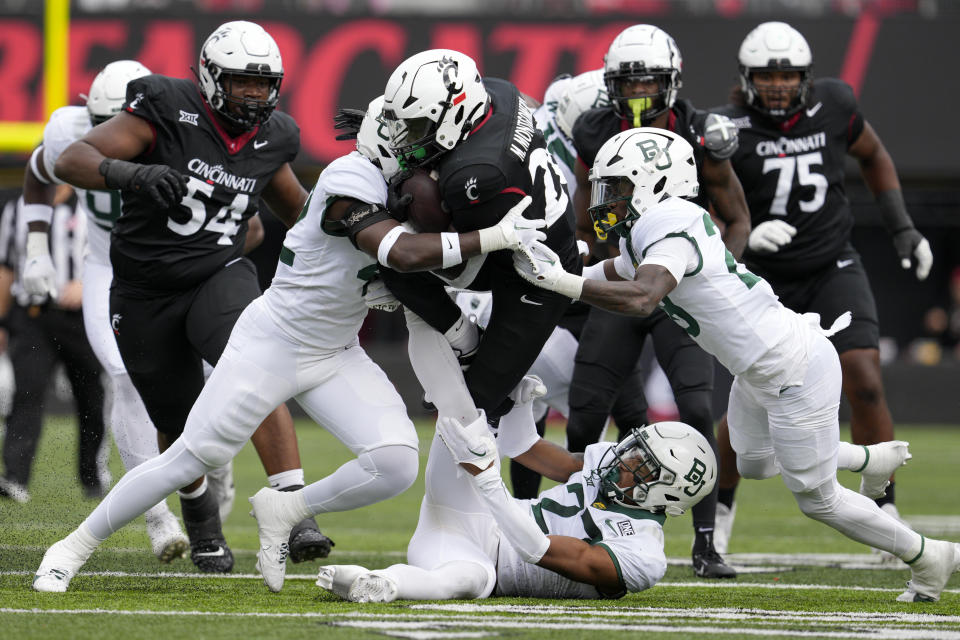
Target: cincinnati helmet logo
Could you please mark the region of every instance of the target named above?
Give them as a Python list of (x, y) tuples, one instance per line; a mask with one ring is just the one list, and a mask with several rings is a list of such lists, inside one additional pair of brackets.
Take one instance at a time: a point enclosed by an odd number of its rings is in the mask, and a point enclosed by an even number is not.
[(122, 315), (118, 313), (112, 315), (111, 322), (111, 327), (115, 335), (119, 335), (120, 329), (120, 322), (122, 318)]
[(438, 63), (444, 86), (450, 93), (458, 93), (463, 90), (463, 83), (459, 77), (458, 68), (458, 63), (452, 58), (445, 56)]

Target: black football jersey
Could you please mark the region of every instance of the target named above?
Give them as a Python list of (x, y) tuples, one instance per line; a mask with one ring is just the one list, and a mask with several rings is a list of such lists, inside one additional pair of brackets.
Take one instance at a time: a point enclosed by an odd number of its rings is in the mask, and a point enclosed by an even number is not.
[[(633, 128), (609, 106), (592, 109), (583, 113), (575, 122), (573, 133), (574, 146), (578, 156), (588, 167), (592, 167), (598, 152), (605, 142), (619, 133)], [(694, 150), (694, 156), (699, 177), (702, 170), (705, 153), (703, 138), (704, 122), (709, 112), (696, 109), (688, 99), (678, 99), (668, 114), (667, 129), (676, 133), (689, 142)], [(706, 190), (702, 189), (699, 196), (692, 201), (705, 208), (709, 205)]]
[(818, 79), (814, 83), (807, 107), (785, 123), (777, 123), (750, 107), (729, 105), (716, 111), (733, 119), (739, 130), (739, 147), (731, 161), (743, 187), (754, 227), (768, 220), (780, 219), (795, 227), (797, 232), (792, 241), (772, 255), (745, 251), (744, 262), (757, 273), (775, 278), (791, 278), (804, 275), (824, 267), (835, 260), (849, 240), (853, 219), (844, 187), (844, 167), (848, 148), (859, 136), (865, 126), (850, 85), (835, 79)]
[(227, 263), (241, 256), (249, 218), (257, 212), (261, 194), (278, 169), (295, 158), (299, 149), (299, 128), (290, 116), (276, 111), (265, 124), (238, 137), (232, 137), (222, 129), (193, 81), (150, 75), (128, 83), (126, 111), (147, 121), (155, 133), (154, 144), (133, 161), (144, 164), (166, 164), (188, 177), (188, 192), (179, 204), (164, 211), (147, 198), (130, 191), (122, 191), (122, 213), (116, 223), (111, 242), (111, 256), (116, 282), (121, 286), (151, 290), (177, 290), (189, 288), (203, 281)]
[[(508, 81), (487, 77), (483, 82), (492, 102), (485, 118), (476, 125), (466, 140), (441, 157), (437, 166), (439, 187), (442, 199), (451, 212), (453, 226), (459, 232), (469, 232), (496, 224), (510, 208), (527, 194), (534, 198), (524, 213), (525, 218), (547, 220), (546, 244), (558, 253), (566, 270), (579, 270), (580, 261), (577, 252), (572, 223), (572, 203), (561, 181), (560, 173), (546, 148), (542, 133), (535, 126), (531, 112), (525, 105), (518, 89)], [(510, 252), (497, 252), (489, 256), (488, 260), (512, 262)]]

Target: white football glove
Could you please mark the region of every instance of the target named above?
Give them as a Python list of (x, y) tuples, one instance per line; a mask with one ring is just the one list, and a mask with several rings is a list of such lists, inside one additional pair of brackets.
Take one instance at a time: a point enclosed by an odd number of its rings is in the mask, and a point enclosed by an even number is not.
[(389, 312), (397, 311), (402, 305), (390, 291), (382, 280), (378, 277), (367, 282), (364, 287), (363, 297), (367, 308)]
[(566, 272), (562, 266), (558, 255), (551, 249), (540, 242), (534, 242), (524, 251), (515, 251), (513, 259), (515, 269), (522, 278), (535, 285), (561, 294), (576, 300), (580, 298), (582, 291), (584, 279), (579, 276)]
[(58, 296), (55, 285), (56, 272), (50, 255), (46, 232), (28, 232), (26, 247), (26, 257), (24, 270), (21, 280), (25, 291), (29, 294), (35, 296), (49, 296), (52, 300)]
[(517, 405), (521, 405), (529, 403), (538, 398), (545, 396), (547, 392), (547, 388), (539, 377), (535, 375), (526, 375), (509, 395), (510, 399)]
[(775, 253), (782, 247), (790, 243), (797, 232), (796, 228), (782, 220), (777, 219), (764, 222), (756, 226), (749, 235), (748, 246), (752, 251), (759, 252)]
[(719, 114), (709, 113), (706, 118), (704, 125), (704, 145), (712, 157), (718, 160), (724, 160), (730, 158), (738, 148), (738, 128), (728, 117)]
[(928, 241), (917, 231), (911, 228), (902, 231), (894, 235), (893, 239), (895, 248), (900, 258), (902, 269), (909, 269), (911, 265), (911, 258), (916, 262), (916, 278), (921, 281), (928, 276), (932, 265), (933, 257)]
[(494, 251), (506, 249), (521, 250), (532, 242), (544, 240), (547, 236), (540, 229), (546, 225), (546, 221), (542, 219), (528, 219), (523, 217), (523, 213), (533, 200), (530, 196), (526, 196), (510, 209), (496, 225), (479, 230), (481, 247), (481, 252), (485, 254)]
[(495, 439), (489, 428), (484, 410), (480, 410), (480, 416), (468, 425), (463, 425), (454, 418), (443, 416), (439, 417), (437, 423), (437, 433), (446, 446), (457, 463), (467, 463), (472, 464), (483, 470), (489, 467), (499, 456)]

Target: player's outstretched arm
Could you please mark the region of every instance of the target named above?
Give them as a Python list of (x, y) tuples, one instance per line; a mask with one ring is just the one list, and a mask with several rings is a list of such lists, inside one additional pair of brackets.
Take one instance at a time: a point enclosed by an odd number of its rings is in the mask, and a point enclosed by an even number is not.
[(288, 163), (284, 163), (274, 175), (264, 190), (263, 195), (264, 200), (274, 215), (289, 228), (295, 224), (308, 198), (308, 194), (298, 179)]
[(605, 261), (589, 272), (590, 277), (586, 278), (569, 273), (564, 270), (556, 253), (541, 243), (531, 243), (527, 253), (514, 253), (514, 267), (521, 277), (535, 285), (613, 312), (629, 315), (648, 316), (655, 310), (662, 299), (677, 286), (678, 282), (667, 268), (657, 264), (642, 265), (638, 268), (633, 281), (600, 279), (614, 277), (615, 271), (610, 260)]
[(89, 131), (84, 137), (67, 147), (56, 161), (54, 172), (58, 178), (75, 186), (86, 189), (102, 190), (109, 188), (100, 169), (101, 163), (108, 158), (127, 160), (137, 157), (147, 150), (154, 140), (153, 131), (147, 121), (122, 111), (114, 117)]
[(715, 160), (708, 153), (705, 157), (701, 177), (705, 188), (715, 211), (724, 224), (722, 234), (723, 242), (738, 261), (746, 247), (751, 228), (750, 214), (741, 184), (735, 173), (729, 160)]
[(401, 272), (444, 269), (457, 265), (469, 258), (494, 251), (519, 248), (522, 243), (532, 238), (544, 238), (544, 234), (536, 230), (544, 221), (525, 219), (522, 214), (532, 200), (529, 196), (519, 201), (496, 225), (468, 233), (409, 233), (380, 205), (364, 203), (354, 199), (346, 198), (333, 202), (326, 214), (328, 220), (340, 222), (357, 247), (383, 264)]
[(572, 474), (582, 470), (583, 466), (583, 459), (582, 454), (570, 452), (566, 449), (540, 437), (529, 450), (513, 458), (522, 465), (556, 482), (566, 482)]
[(912, 219), (907, 211), (900, 184), (892, 158), (885, 148), (872, 126), (865, 120), (862, 132), (849, 148), (847, 152), (858, 160), (865, 181), (877, 200), (885, 226), (893, 238), (895, 247), (904, 269), (909, 269), (912, 263), (916, 264), (916, 275), (919, 280), (924, 280), (929, 273), (933, 258), (928, 241), (915, 229)]
[(572, 580), (594, 586), (601, 594), (616, 597), (625, 593), (626, 588), (617, 572), (616, 566), (611, 556), (603, 547), (590, 544), (580, 539), (568, 536), (549, 535), (548, 539), (550, 543), (547, 551), (537, 564)]

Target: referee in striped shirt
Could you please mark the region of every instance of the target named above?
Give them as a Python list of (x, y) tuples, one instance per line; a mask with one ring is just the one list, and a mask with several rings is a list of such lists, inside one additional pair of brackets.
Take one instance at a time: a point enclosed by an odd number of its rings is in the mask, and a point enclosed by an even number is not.
[(74, 206), (63, 204), (55, 206), (50, 231), (50, 253), (56, 272), (55, 293), (50, 296), (31, 296), (24, 291), (20, 279), (26, 257), (27, 223), (18, 212), (23, 202), (21, 198), (4, 203), (0, 220), (0, 264), (12, 273), (9, 310), (2, 323), (10, 335), (9, 355), (12, 363), (16, 388), (2, 446), (3, 474), (0, 478), (0, 496), (22, 502), (29, 501), (28, 484), (42, 426), (44, 403), (56, 363), (63, 362), (75, 398), (79, 428), (79, 476), (85, 497), (100, 497), (105, 493), (98, 458), (104, 436), (104, 389), (101, 382), (102, 369), (86, 338), (81, 308), (83, 255), (86, 249), (86, 216)]

